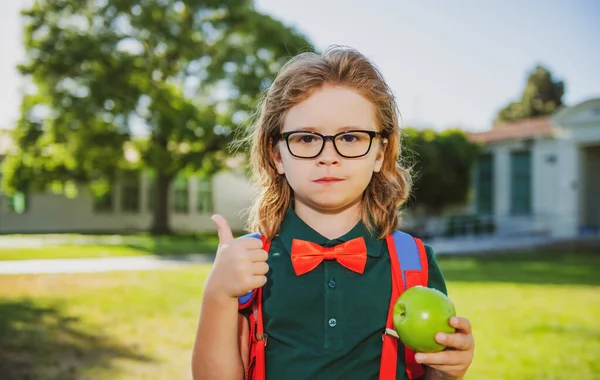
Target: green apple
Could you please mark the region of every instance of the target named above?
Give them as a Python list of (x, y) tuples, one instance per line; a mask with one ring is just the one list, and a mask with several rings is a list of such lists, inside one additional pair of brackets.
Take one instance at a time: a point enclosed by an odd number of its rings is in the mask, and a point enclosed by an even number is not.
[(399, 338), (405, 346), (416, 352), (435, 352), (443, 350), (446, 347), (436, 342), (435, 337), (438, 332), (450, 333), (454, 333), (455, 329), (450, 326), (450, 318), (456, 315), (454, 305), (447, 296), (438, 290), (421, 286), (416, 286), (410, 288), (403, 292), (394, 305), (393, 323)]

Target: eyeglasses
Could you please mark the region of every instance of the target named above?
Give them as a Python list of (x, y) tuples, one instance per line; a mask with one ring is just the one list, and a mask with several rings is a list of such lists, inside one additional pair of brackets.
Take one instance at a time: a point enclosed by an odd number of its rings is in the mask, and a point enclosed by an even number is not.
[(278, 140), (285, 140), (289, 151), (294, 157), (301, 158), (314, 158), (320, 155), (323, 150), (327, 140), (331, 140), (337, 153), (344, 158), (358, 158), (367, 155), (371, 147), (373, 138), (381, 135), (381, 133), (375, 131), (357, 130), (348, 130), (332, 135), (324, 135), (317, 132), (307, 131), (295, 131), (280, 133)]

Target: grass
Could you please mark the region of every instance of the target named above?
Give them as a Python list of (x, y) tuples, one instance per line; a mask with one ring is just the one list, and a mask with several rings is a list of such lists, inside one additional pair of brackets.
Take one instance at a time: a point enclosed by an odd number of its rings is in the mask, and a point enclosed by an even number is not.
[(9, 242), (21, 239), (26, 242), (28, 246), (20, 247), (11, 246), (5, 247), (0, 247), (0, 260), (52, 259), (57, 258), (91, 258), (125, 256), (158, 255), (165, 256), (204, 253), (215, 253), (218, 243), (218, 237), (213, 234), (162, 236), (154, 236), (146, 234), (130, 235), (43, 235), (3, 237)]
[[(188, 267), (164, 271), (85, 274), (0, 276), (0, 374), (9, 379), (55, 380), (95, 379), (99, 380), (190, 379), (189, 363), (204, 280), (209, 270), (209, 265), (195, 265)], [(473, 324), (476, 343), (475, 359), (466, 380), (529, 379), (600, 379), (600, 289), (600, 253), (537, 253), (450, 257), (440, 257), (439, 261), (447, 279), (449, 291), (459, 314), (468, 317)]]

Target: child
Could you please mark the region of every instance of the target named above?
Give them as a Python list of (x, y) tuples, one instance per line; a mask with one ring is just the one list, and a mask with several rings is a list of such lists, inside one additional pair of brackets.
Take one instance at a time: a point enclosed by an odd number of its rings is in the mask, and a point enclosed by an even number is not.
[[(384, 239), (398, 226), (397, 209), (408, 199), (411, 182), (409, 172), (399, 164), (400, 133), (395, 101), (381, 74), (369, 60), (355, 50), (334, 46), (321, 55), (302, 53), (284, 66), (266, 94), (252, 136), (251, 158), (254, 180), (262, 190), (254, 205), (250, 226), (252, 231), (259, 231), (269, 245), (268, 254), (262, 241), (254, 238), (234, 239), (226, 220), (217, 214), (212, 218), (217, 226), (220, 243), (213, 267), (206, 281), (192, 361), (193, 379), (243, 379), (248, 372), (249, 338), (248, 312), (238, 313), (238, 298), (262, 286), (262, 311), (266, 341), (264, 362), (267, 379), (379, 379), (382, 350), (382, 331), (386, 327), (392, 287), (391, 257)], [(449, 321), (456, 330), (454, 334), (439, 333), (436, 340), (450, 348), (438, 353), (418, 353), (412, 358), (423, 365), (425, 379), (461, 379), (472, 361), (474, 344), (468, 319), (457, 317)], [(322, 262), (309, 264), (293, 252), (296, 245), (332, 247), (348, 243), (367, 248), (351, 266), (327, 256)], [(446, 292), (445, 283), (431, 248), (426, 246), (428, 265), (428, 286)], [(399, 343), (396, 379), (406, 379), (404, 347)]]

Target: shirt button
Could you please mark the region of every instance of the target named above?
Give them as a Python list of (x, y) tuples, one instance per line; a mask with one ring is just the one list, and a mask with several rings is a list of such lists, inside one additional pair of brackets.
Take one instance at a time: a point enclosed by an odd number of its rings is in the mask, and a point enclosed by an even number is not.
[(332, 289), (335, 289), (336, 285), (336, 282), (333, 280), (329, 280), (328, 283), (328, 287)]
[(329, 326), (331, 327), (335, 327), (337, 324), (337, 322), (335, 318), (331, 318), (328, 322)]

